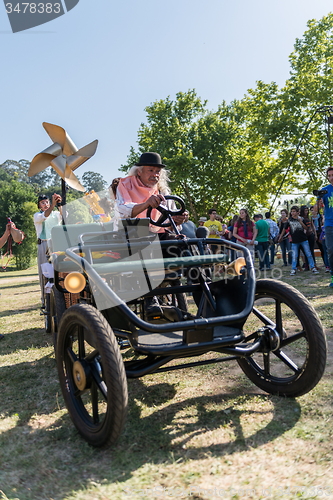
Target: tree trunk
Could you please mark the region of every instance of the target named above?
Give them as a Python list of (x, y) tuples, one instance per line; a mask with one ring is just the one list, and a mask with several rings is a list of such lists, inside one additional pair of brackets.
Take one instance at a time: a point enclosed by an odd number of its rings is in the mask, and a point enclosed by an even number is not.
[(187, 198), (189, 202), (190, 207), (190, 211), (193, 217), (194, 217), (197, 223), (198, 219), (198, 215), (189, 190), (187, 183), (185, 181), (184, 186), (184, 190), (186, 194)]

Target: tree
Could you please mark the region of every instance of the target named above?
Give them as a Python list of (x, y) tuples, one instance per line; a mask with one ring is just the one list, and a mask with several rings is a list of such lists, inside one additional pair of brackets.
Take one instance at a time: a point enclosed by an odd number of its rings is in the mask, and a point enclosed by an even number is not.
[(12, 243), (12, 252), (15, 257), (17, 269), (24, 269), (30, 266), (37, 254), (36, 243), (36, 234), (33, 222), (33, 214), (36, 210), (34, 189), (25, 183), (12, 179), (10, 182), (0, 181), (0, 227), (4, 230), (5, 226), (8, 222), (7, 217), (9, 217), (16, 225), (20, 229), (25, 233), (25, 238), (21, 244)]
[(30, 201), (25, 201), (21, 207), (22, 211), (22, 225), (16, 225), (25, 232), (25, 238), (21, 244), (15, 244), (14, 252), (16, 264), (16, 269), (20, 270), (25, 269), (32, 265), (37, 255), (36, 232), (33, 220), (33, 216), (36, 211), (36, 206), (34, 202)]
[[(56, 186), (55, 190), (58, 191), (61, 187), (61, 179), (51, 166), (31, 177), (28, 176), (29, 166), (30, 168), (30, 161), (22, 159), (18, 161), (14, 160), (7, 160), (2, 164), (0, 166), (0, 179), (7, 180), (14, 179), (26, 183), (34, 188), (35, 192), (38, 193), (46, 191), (49, 186)], [(6, 179), (4, 177), (6, 175)]]
[[(131, 148), (127, 164), (122, 166), (121, 170), (125, 171), (138, 160), (140, 153), (144, 151), (158, 151), (170, 170), (171, 186), (172, 192), (184, 197), (193, 217), (198, 220), (199, 216), (206, 213), (213, 206), (224, 216), (235, 209), (236, 204), (254, 204), (268, 199), (269, 173), (267, 167), (272, 161), (269, 155), (270, 149), (257, 140), (252, 142), (246, 126), (244, 110), (241, 102), (235, 101), (229, 105), (222, 103), (216, 112), (208, 111), (206, 101), (202, 101), (193, 89), (185, 93), (179, 92), (176, 96), (176, 100), (172, 101), (169, 97), (164, 100), (157, 101), (145, 108), (147, 115), (147, 124), (141, 124), (138, 134), (139, 152)], [(268, 189), (258, 189), (259, 184)]]
[(312, 120), (302, 142), (298, 153), (284, 182), (284, 192), (294, 190), (307, 191), (311, 193), (314, 188), (320, 186), (326, 178), (326, 171), (327, 165), (332, 165), (332, 156), (333, 152), (331, 124), (327, 114), (315, 112), (324, 105), (332, 104), (333, 46), (333, 14), (331, 13), (319, 20), (311, 20), (307, 23), (308, 28), (302, 38), (296, 40), (290, 59), (291, 68), (290, 77), (283, 88), (279, 90), (275, 83), (267, 84), (257, 81), (257, 88), (249, 90), (244, 102), (247, 113), (247, 120), (249, 128), (263, 140), (271, 149), (271, 155), (276, 158), (275, 167), (272, 173), (272, 192), (276, 191), (281, 182), (298, 144), (312, 117)]
[(81, 192), (81, 197), (67, 203), (66, 208), (66, 224), (89, 223), (93, 222), (93, 218), (89, 210), (89, 206), (82, 196)]
[(55, 191), (58, 191), (61, 184), (61, 180), (59, 176), (52, 168), (53, 167), (48, 167), (48, 168), (29, 178), (29, 183), (34, 186), (35, 190), (40, 192), (44, 190), (48, 187), (54, 185), (52, 186), (57, 186)]
[(7, 160), (2, 164), (0, 165), (0, 169), (1, 168), (5, 170), (7, 174), (9, 174), (11, 178), (15, 178), (20, 182), (24, 182), (29, 183), (28, 171), (30, 163), (26, 160), (14, 161), (16, 160)]
[(87, 192), (89, 192), (93, 190), (96, 192), (102, 191), (106, 188), (107, 184), (102, 175), (98, 173), (90, 171), (86, 172), (82, 175), (82, 183), (85, 188)]
[[(295, 50), (290, 56), (291, 70), (291, 76), (282, 92), (290, 114), (293, 119), (298, 119), (303, 129), (316, 109), (325, 104), (332, 104), (333, 47), (333, 14), (329, 13), (320, 20), (310, 20), (307, 25), (308, 29), (301, 39), (296, 39)], [(307, 178), (303, 184), (309, 191), (322, 183), (322, 179), (326, 177), (326, 169), (328, 165), (332, 165), (332, 137), (330, 123), (322, 114), (316, 114), (303, 142), (298, 159), (297, 165)]]
[(1, 166), (0, 167), (0, 182), (7, 181), (5, 182), (10, 182), (10, 181), (12, 178), (10, 174)]

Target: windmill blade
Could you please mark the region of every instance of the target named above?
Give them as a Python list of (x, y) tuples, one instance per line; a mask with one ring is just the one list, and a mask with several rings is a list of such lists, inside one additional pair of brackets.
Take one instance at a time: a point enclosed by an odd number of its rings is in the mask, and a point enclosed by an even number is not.
[(55, 156), (55, 157), (62, 154), (62, 150), (61, 145), (57, 143), (53, 143), (53, 144), (41, 152), (41, 153), (45, 153), (50, 154)]
[(67, 158), (67, 164), (71, 169), (73, 171), (76, 169), (95, 154), (97, 148), (98, 142), (98, 140), (96, 140), (82, 148), (78, 150), (75, 154), (76, 155), (72, 155)]
[(45, 122), (43, 122), (43, 126), (46, 131), (54, 143), (60, 144), (63, 153), (67, 156), (72, 155), (77, 152), (77, 147), (71, 139), (63, 128), (59, 126)]
[(76, 155), (84, 156), (85, 157), (88, 159), (92, 157), (95, 153), (97, 148), (98, 142), (98, 140), (95, 140), (93, 141), (87, 145), (79, 149), (75, 154)]
[(42, 153), (37, 154), (33, 159), (31, 163), (29, 168), (28, 175), (30, 177), (39, 173), (50, 166), (55, 157), (54, 155), (42, 152)]
[(85, 189), (81, 184), (76, 176), (72, 171), (70, 167), (67, 164), (65, 171), (65, 175), (64, 179), (67, 184), (72, 188), (82, 192), (85, 192)]
[[(50, 166), (54, 169), (64, 182), (74, 189), (84, 192), (85, 188), (81, 184), (73, 172), (77, 168), (95, 154), (97, 147), (98, 141), (96, 140), (79, 150), (77, 148), (71, 139), (63, 128), (59, 126), (45, 122), (43, 122), (43, 126), (46, 131), (52, 140), (53, 144), (33, 158), (29, 170), (28, 175), (33, 176)], [(64, 184), (63, 182), (63, 197), (65, 198)]]
[(66, 165), (66, 159), (65, 155), (61, 155), (52, 160), (51, 165), (58, 174), (71, 188), (84, 192), (85, 188), (81, 184), (78, 179), (72, 171), (68, 165)]
[(30, 177), (37, 174), (43, 170), (50, 166), (52, 160), (59, 155), (62, 151), (61, 146), (57, 143), (55, 143), (50, 146), (34, 157), (31, 163), (29, 168), (28, 175)]
[(61, 155), (58, 156), (51, 161), (51, 165), (52, 167), (63, 180), (65, 180), (66, 161), (66, 157)]

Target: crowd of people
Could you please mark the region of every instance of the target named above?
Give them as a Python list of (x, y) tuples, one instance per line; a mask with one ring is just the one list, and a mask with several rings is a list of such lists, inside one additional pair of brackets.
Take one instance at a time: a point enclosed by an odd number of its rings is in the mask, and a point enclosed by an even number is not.
[[(257, 255), (259, 262), (259, 270), (270, 270), (273, 265), (279, 246), (284, 267), (291, 266), (290, 276), (294, 276), (297, 272), (310, 270), (313, 274), (318, 274), (319, 261), (315, 254), (315, 248), (319, 250), (325, 272), (331, 274), (331, 281), (329, 286), (333, 287), (333, 218), (333, 168), (327, 168), (327, 174), (330, 184), (323, 189), (328, 192), (317, 200), (316, 204), (310, 207), (304, 205), (300, 207), (295, 205), (291, 207), (290, 214), (287, 209), (282, 209), (277, 221), (272, 220), (270, 212), (265, 212), (265, 219), (262, 214), (254, 214), (252, 220), (247, 210), (243, 208), (225, 224), (214, 208), (210, 209), (207, 217), (200, 217), (198, 226), (205, 226), (209, 231), (209, 238), (212, 239), (211, 250), (215, 254), (221, 251), (221, 243), (217, 244), (218, 240), (230, 240), (248, 248), (254, 260)], [(189, 219), (189, 213), (186, 211), (186, 219), (181, 232), (187, 236), (194, 236), (197, 227)]]
[[(265, 212), (265, 219), (262, 214), (254, 214), (252, 220), (247, 210), (243, 208), (226, 225), (215, 209), (211, 209), (208, 214), (209, 218), (203, 217), (199, 218), (199, 226), (206, 226), (209, 231), (209, 236), (212, 240), (211, 251), (216, 254), (220, 251), (221, 243), (217, 244), (217, 240), (230, 240), (248, 248), (253, 258), (258, 257), (259, 263), (259, 270), (269, 270), (274, 263), (279, 246), (284, 266), (291, 266), (291, 275), (295, 275), (297, 271), (311, 270), (314, 274), (318, 274), (315, 252), (316, 245), (320, 251), (326, 273), (331, 271), (325, 240), (325, 216), (314, 211), (314, 207), (300, 206), (293, 206), (289, 214), (287, 209), (282, 209), (276, 222), (271, 217), (270, 212)], [(194, 237), (196, 227), (194, 223), (190, 221), (188, 212), (186, 212), (186, 220), (180, 232), (188, 236)], [(301, 257), (303, 265), (299, 265)], [(191, 233), (187, 228), (191, 226)]]

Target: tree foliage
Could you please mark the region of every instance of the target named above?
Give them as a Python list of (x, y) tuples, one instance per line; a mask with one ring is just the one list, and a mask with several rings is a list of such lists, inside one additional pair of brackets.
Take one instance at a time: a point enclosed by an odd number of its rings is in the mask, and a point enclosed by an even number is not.
[[(290, 55), (291, 76), (286, 85), (280, 92), (288, 106), (290, 118), (299, 123), (303, 129), (313, 114), (315, 110), (324, 105), (332, 105), (333, 43), (333, 14), (331, 13), (319, 20), (311, 20), (307, 23), (308, 28), (302, 39), (296, 39), (294, 52)], [(332, 165), (332, 138), (331, 127), (327, 119), (327, 115), (317, 113), (314, 118), (300, 150), (297, 165), (305, 177), (304, 186), (312, 190), (314, 185), (320, 185), (325, 176), (325, 172), (328, 165)]]
[(332, 132), (327, 113), (316, 112), (325, 105), (333, 105), (332, 98), (332, 86), (331, 82), (333, 67), (333, 14), (331, 13), (319, 20), (310, 20), (307, 24), (307, 29), (302, 38), (296, 40), (293, 51), (289, 58), (291, 67), (290, 77), (280, 90), (274, 82), (268, 85), (257, 81), (257, 88), (249, 90), (247, 95), (243, 101), (246, 109), (248, 125), (256, 135), (260, 135), (265, 142), (271, 149), (271, 155), (276, 157), (275, 168), (272, 172), (272, 193), (279, 186), (303, 133), (307, 130), (291, 168), (284, 183), (284, 192), (289, 192), (294, 188), (303, 191), (312, 192), (313, 188), (319, 186), (326, 181), (326, 169), (328, 165), (332, 165)]
[(4, 232), (5, 227), (8, 222), (7, 217), (9, 217), (16, 225), (20, 229), (25, 233), (25, 238), (21, 244), (12, 243), (12, 252), (15, 257), (17, 269), (25, 269), (32, 263), (37, 254), (36, 245), (36, 234), (33, 222), (33, 213), (36, 212), (35, 196), (33, 188), (13, 178), (10, 182), (0, 182), (0, 226)]
[[(331, 125), (327, 115), (314, 112), (320, 107), (332, 103), (333, 45), (333, 14), (331, 13), (319, 20), (310, 20), (303, 38), (296, 40), (293, 52), (290, 56), (291, 73), (281, 90), (275, 82), (267, 83), (258, 80), (254, 89), (250, 89), (242, 100), (220, 105), (216, 111), (208, 111), (207, 102), (200, 99), (194, 90), (178, 93), (174, 102), (169, 97), (155, 102), (146, 107), (146, 123), (141, 124), (138, 133), (138, 150), (131, 148), (127, 163), (121, 167), (125, 173), (144, 151), (158, 151), (170, 170), (172, 192), (184, 197), (194, 218), (206, 213), (209, 208), (214, 207), (223, 215), (245, 204), (249, 210), (268, 205), (284, 179), (282, 194), (296, 189), (310, 192), (323, 182), (327, 165), (332, 165), (333, 150)], [(310, 125), (291, 169), (287, 171), (297, 145), (312, 116)]]
[(36, 206), (34, 202), (30, 201), (24, 201), (21, 208), (23, 214), (22, 221), (22, 225), (16, 225), (25, 232), (25, 238), (21, 244), (16, 244), (14, 254), (15, 255), (16, 267), (19, 270), (26, 269), (34, 263), (34, 259), (37, 257), (36, 232), (33, 220), (33, 216), (36, 211)]
[(98, 173), (90, 171), (88, 171), (83, 174), (82, 179), (82, 183), (85, 188), (87, 192), (89, 192), (93, 190), (97, 192), (104, 190), (107, 185), (107, 183), (104, 179), (102, 175)]
[(81, 197), (70, 202), (66, 204), (66, 210), (67, 214), (66, 219), (66, 224), (90, 223), (93, 222), (93, 218), (90, 212), (89, 207), (85, 200), (82, 197), (82, 192)]
[(257, 141), (250, 141), (241, 103), (236, 100), (229, 105), (223, 102), (216, 112), (207, 110), (207, 103), (199, 98), (194, 89), (184, 93), (177, 93), (175, 102), (169, 99), (157, 101), (146, 108), (147, 124), (141, 124), (138, 135), (139, 151), (135, 152), (133, 148), (128, 158), (128, 163), (121, 168), (126, 172), (143, 151), (158, 151), (170, 170), (171, 186), (173, 192), (184, 197), (195, 219), (213, 207), (223, 215), (227, 214), (237, 203), (259, 203), (267, 200), (267, 191), (254, 189), (258, 182), (268, 186), (269, 178), (266, 167), (272, 161), (269, 156), (269, 148)]

